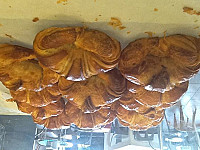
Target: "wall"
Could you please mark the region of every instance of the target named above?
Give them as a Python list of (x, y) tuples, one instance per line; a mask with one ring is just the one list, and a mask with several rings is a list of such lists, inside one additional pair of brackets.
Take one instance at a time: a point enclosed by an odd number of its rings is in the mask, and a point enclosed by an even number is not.
[(16, 116), (0, 115), (0, 124), (1, 124), (5, 127), (6, 133), (6, 135), (4, 141), (4, 146), (3, 150), (32, 150), (33, 143), (35, 131), (35, 125), (32, 120), (31, 116)]

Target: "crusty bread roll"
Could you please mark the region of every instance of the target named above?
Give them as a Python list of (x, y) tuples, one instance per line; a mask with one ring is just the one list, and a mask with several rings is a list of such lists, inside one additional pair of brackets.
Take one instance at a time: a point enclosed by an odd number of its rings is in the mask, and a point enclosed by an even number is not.
[(110, 107), (102, 107), (97, 111), (93, 113), (86, 113), (82, 112), (82, 110), (70, 103), (67, 103), (65, 108), (65, 112), (66, 114), (69, 118), (69, 122), (73, 123), (79, 127), (80, 128), (93, 128), (99, 126), (105, 125), (113, 121), (115, 117), (115, 114), (113, 112)]
[(195, 74), (199, 71), (200, 65), (200, 39), (191, 36), (181, 35), (173, 35), (168, 37), (158, 38), (146, 38), (140, 39), (130, 43), (122, 52), (119, 64), (119, 68), (123, 75), (130, 81), (137, 84), (144, 86), (147, 90), (154, 91), (163, 92), (168, 91), (174, 87), (178, 83), (186, 82)]
[(83, 80), (99, 73), (99, 72), (108, 70), (113, 68), (117, 65), (120, 55), (120, 46), (119, 42), (102, 32), (96, 30), (88, 29), (81, 27), (69, 27), (61, 28), (53, 27), (44, 30), (38, 33), (34, 41), (34, 50), (39, 61), (43, 65), (58, 73), (63, 76), (68, 80), (78, 81)]
[(124, 91), (126, 87), (126, 81), (121, 74), (116, 68), (112, 70), (105, 73), (101, 73), (96, 76), (92, 76), (92, 77), (85, 81), (77, 82), (70, 81), (65, 79), (66, 78), (60, 78), (59, 83), (58, 85), (63, 96), (69, 100), (69, 102), (74, 104), (75, 105), (84, 112), (94, 112), (101, 108), (100, 107), (108, 104), (111, 103), (120, 98)]

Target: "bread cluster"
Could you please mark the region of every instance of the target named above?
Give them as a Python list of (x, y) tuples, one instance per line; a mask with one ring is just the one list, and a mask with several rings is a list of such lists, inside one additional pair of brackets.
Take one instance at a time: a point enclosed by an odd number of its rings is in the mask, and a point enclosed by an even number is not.
[(33, 50), (16, 45), (0, 44), (0, 80), (10, 91), (12, 97), (9, 101), (16, 102), (19, 110), (26, 113), (31, 114), (35, 123), (41, 124), (50, 129), (74, 124), (81, 128), (92, 128), (106, 125), (111, 123), (116, 117), (122, 125), (134, 130), (144, 130), (157, 125), (162, 121), (164, 114), (164, 110), (177, 103), (180, 98), (187, 90), (189, 79), (195, 75), (199, 70), (200, 66), (200, 39), (191, 36), (181, 35), (175, 35), (159, 38), (144, 38), (132, 42), (122, 50), (118, 41), (104, 33), (100, 31), (79, 27), (69, 27), (61, 28), (53, 27), (42, 31), (37, 34), (33, 43)]

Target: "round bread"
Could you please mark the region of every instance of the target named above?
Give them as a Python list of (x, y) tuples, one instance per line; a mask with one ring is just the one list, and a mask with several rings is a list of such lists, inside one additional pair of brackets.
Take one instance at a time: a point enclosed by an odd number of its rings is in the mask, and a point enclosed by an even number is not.
[(133, 83), (144, 86), (146, 90), (162, 92), (168, 91), (174, 87), (178, 83), (182, 83), (187, 81), (194, 75), (199, 71), (200, 65), (200, 39), (191, 36), (181, 35), (173, 35), (168, 37), (158, 38), (146, 38), (140, 39), (130, 43), (122, 52), (119, 64), (119, 68), (121, 72), (127, 79)]
[(39, 61), (43, 65), (58, 73), (63, 76), (68, 80), (77, 81), (84, 80), (94, 75), (96, 75), (100, 72), (109, 70), (115, 67), (118, 63), (120, 55), (120, 46), (119, 42), (102, 32), (96, 30), (88, 29), (81, 27), (69, 27), (61, 28), (53, 27), (42, 31), (37, 34), (34, 41), (34, 50)]
[(103, 106), (113, 102), (121, 97), (121, 96), (125, 90), (126, 86), (126, 81), (125, 79), (117, 69), (112, 70), (105, 73), (101, 73), (88, 79), (89, 80), (79, 82), (75, 82), (67, 80), (66, 79), (61, 77), (58, 85), (63, 96), (80, 109), (84, 112), (95, 112)]

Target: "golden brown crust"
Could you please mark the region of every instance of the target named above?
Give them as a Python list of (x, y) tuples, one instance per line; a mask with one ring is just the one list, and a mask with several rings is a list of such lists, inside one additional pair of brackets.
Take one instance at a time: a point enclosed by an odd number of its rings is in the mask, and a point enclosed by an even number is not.
[(41, 120), (52, 117), (53, 116), (57, 116), (61, 114), (64, 110), (65, 104), (64, 100), (61, 97), (61, 99), (54, 103), (51, 103), (46, 106), (42, 107), (36, 107), (38, 108), (34, 110), (36, 111), (33, 111), (31, 115), (32, 115), (33, 118), (41, 119)]
[(0, 44), (0, 68), (3, 68), (7, 66), (8, 65), (15, 63), (15, 62), (19, 62), (31, 59), (34, 59), (35, 57), (33, 50), (19, 46), (15, 45), (4, 44)]
[(79, 108), (75, 106), (70, 103), (67, 103), (65, 108), (65, 112), (68, 117), (70, 118), (69, 121), (69, 122), (73, 123), (79, 127), (80, 128), (93, 128), (99, 126), (105, 125), (113, 121), (115, 114), (114, 116), (112, 109), (111, 111), (110, 107), (103, 107), (99, 110), (93, 113), (86, 113), (82, 112)]
[(50, 129), (58, 129), (62, 127), (63, 126), (68, 126), (72, 123), (68, 121), (70, 120), (69, 119), (68, 117), (65, 113), (64, 111), (62, 114), (61, 112), (61, 114), (57, 116), (53, 116), (49, 118), (42, 120), (37, 118), (33, 118), (33, 121), (38, 124), (43, 125), (47, 128)]
[(136, 98), (136, 95), (135, 94), (130, 92), (127, 89), (123, 94), (121, 98), (119, 99), (120, 105), (124, 108), (128, 110), (133, 110), (139, 113), (145, 113), (150, 107), (151, 109), (151, 107), (138, 102)]
[(200, 65), (200, 61), (199, 56), (200, 47), (199, 42), (197, 38), (191, 36), (181, 35), (175, 35), (162, 38), (148, 38), (140, 39), (130, 43), (123, 51), (121, 57), (119, 64), (119, 68), (123, 75), (130, 81), (137, 84), (143, 85), (148, 90), (150, 90), (162, 92), (167, 91), (174, 87), (177, 83), (181, 83), (187, 81), (195, 74), (199, 71)]
[(59, 81), (59, 86), (60, 90), (64, 97), (68, 99), (70, 103), (72, 103), (75, 105), (84, 112), (92, 112), (97, 111), (100, 107), (108, 104), (120, 98), (125, 89), (126, 83), (125, 79), (123, 77), (117, 69), (114, 69), (110, 71), (105, 73), (101, 73), (96, 76), (93, 76), (87, 80), (86, 81), (76, 82), (69, 81), (61, 77)]
[(20, 89), (20, 90), (24, 89), (37, 90), (41, 88), (42, 72), (42, 68), (41, 68), (36, 60), (24, 60), (26, 61), (16, 62), (11, 64), (4, 68), (1, 68), (0, 71), (0, 80), (5, 86), (11, 90), (16, 90)]
[(168, 106), (166, 105), (171, 105), (177, 102), (183, 94), (187, 91), (188, 85), (189, 82), (185, 82), (175, 86), (174, 88), (169, 91), (162, 93), (155, 91), (150, 91), (146, 90), (143, 86), (137, 85), (130, 82), (127, 82), (127, 88), (131, 93), (127, 93), (130, 95), (131, 95), (132, 92), (133, 94), (132, 102), (136, 101), (137, 102), (142, 105), (146, 105), (142, 107), (144, 108), (147, 107), (156, 107), (160, 106), (164, 108)]
[(37, 107), (34, 107), (24, 102), (18, 102), (16, 101), (18, 108), (21, 112), (27, 113), (30, 114), (35, 111), (36, 108), (37, 110)]
[(53, 85), (57, 83), (60, 77), (60, 75), (46, 67), (40, 64), (40, 65), (43, 69), (43, 74), (42, 81), (41, 85), (42, 83), (42, 87), (52, 86)]
[(120, 105), (119, 104), (121, 103), (117, 103), (115, 107), (118, 109), (116, 109), (117, 117), (120, 123), (124, 126), (128, 126), (130, 129), (135, 130), (145, 130), (155, 125), (155, 126), (159, 124), (163, 118), (164, 114), (164, 112), (163, 110), (158, 112), (154, 109), (150, 109), (146, 112), (143, 114), (137, 113), (136, 111), (132, 110), (127, 110)]
[(47, 87), (39, 91), (26, 90), (18, 91), (10, 91), (12, 98), (13, 96), (12, 100), (15, 101), (20, 102), (24, 102), (31, 105), (32, 106), (37, 107), (41, 107), (45, 106), (49, 104), (57, 101), (60, 100), (61, 96), (61, 95), (58, 89), (58, 87), (56, 84), (50, 87)]
[(87, 29), (80, 27), (71, 27), (59, 28), (53, 27), (42, 31), (39, 33), (37, 35), (34, 42), (34, 50), (40, 63), (63, 76), (64, 76), (69, 80), (78, 81), (83, 80), (99, 73), (104, 70), (108, 70), (113, 68), (117, 65), (120, 55), (120, 43), (113, 39), (104, 33), (96, 30)]
[(27, 103), (23, 102), (16, 102), (19, 110), (25, 113), (27, 113), (31, 114), (33, 118), (40, 120), (45, 120), (43, 119), (49, 118), (53, 116), (57, 116), (61, 114), (64, 110), (65, 104), (63, 99), (61, 98), (60, 100), (54, 103), (51, 103), (46, 106), (42, 107), (36, 107), (32, 106)]

